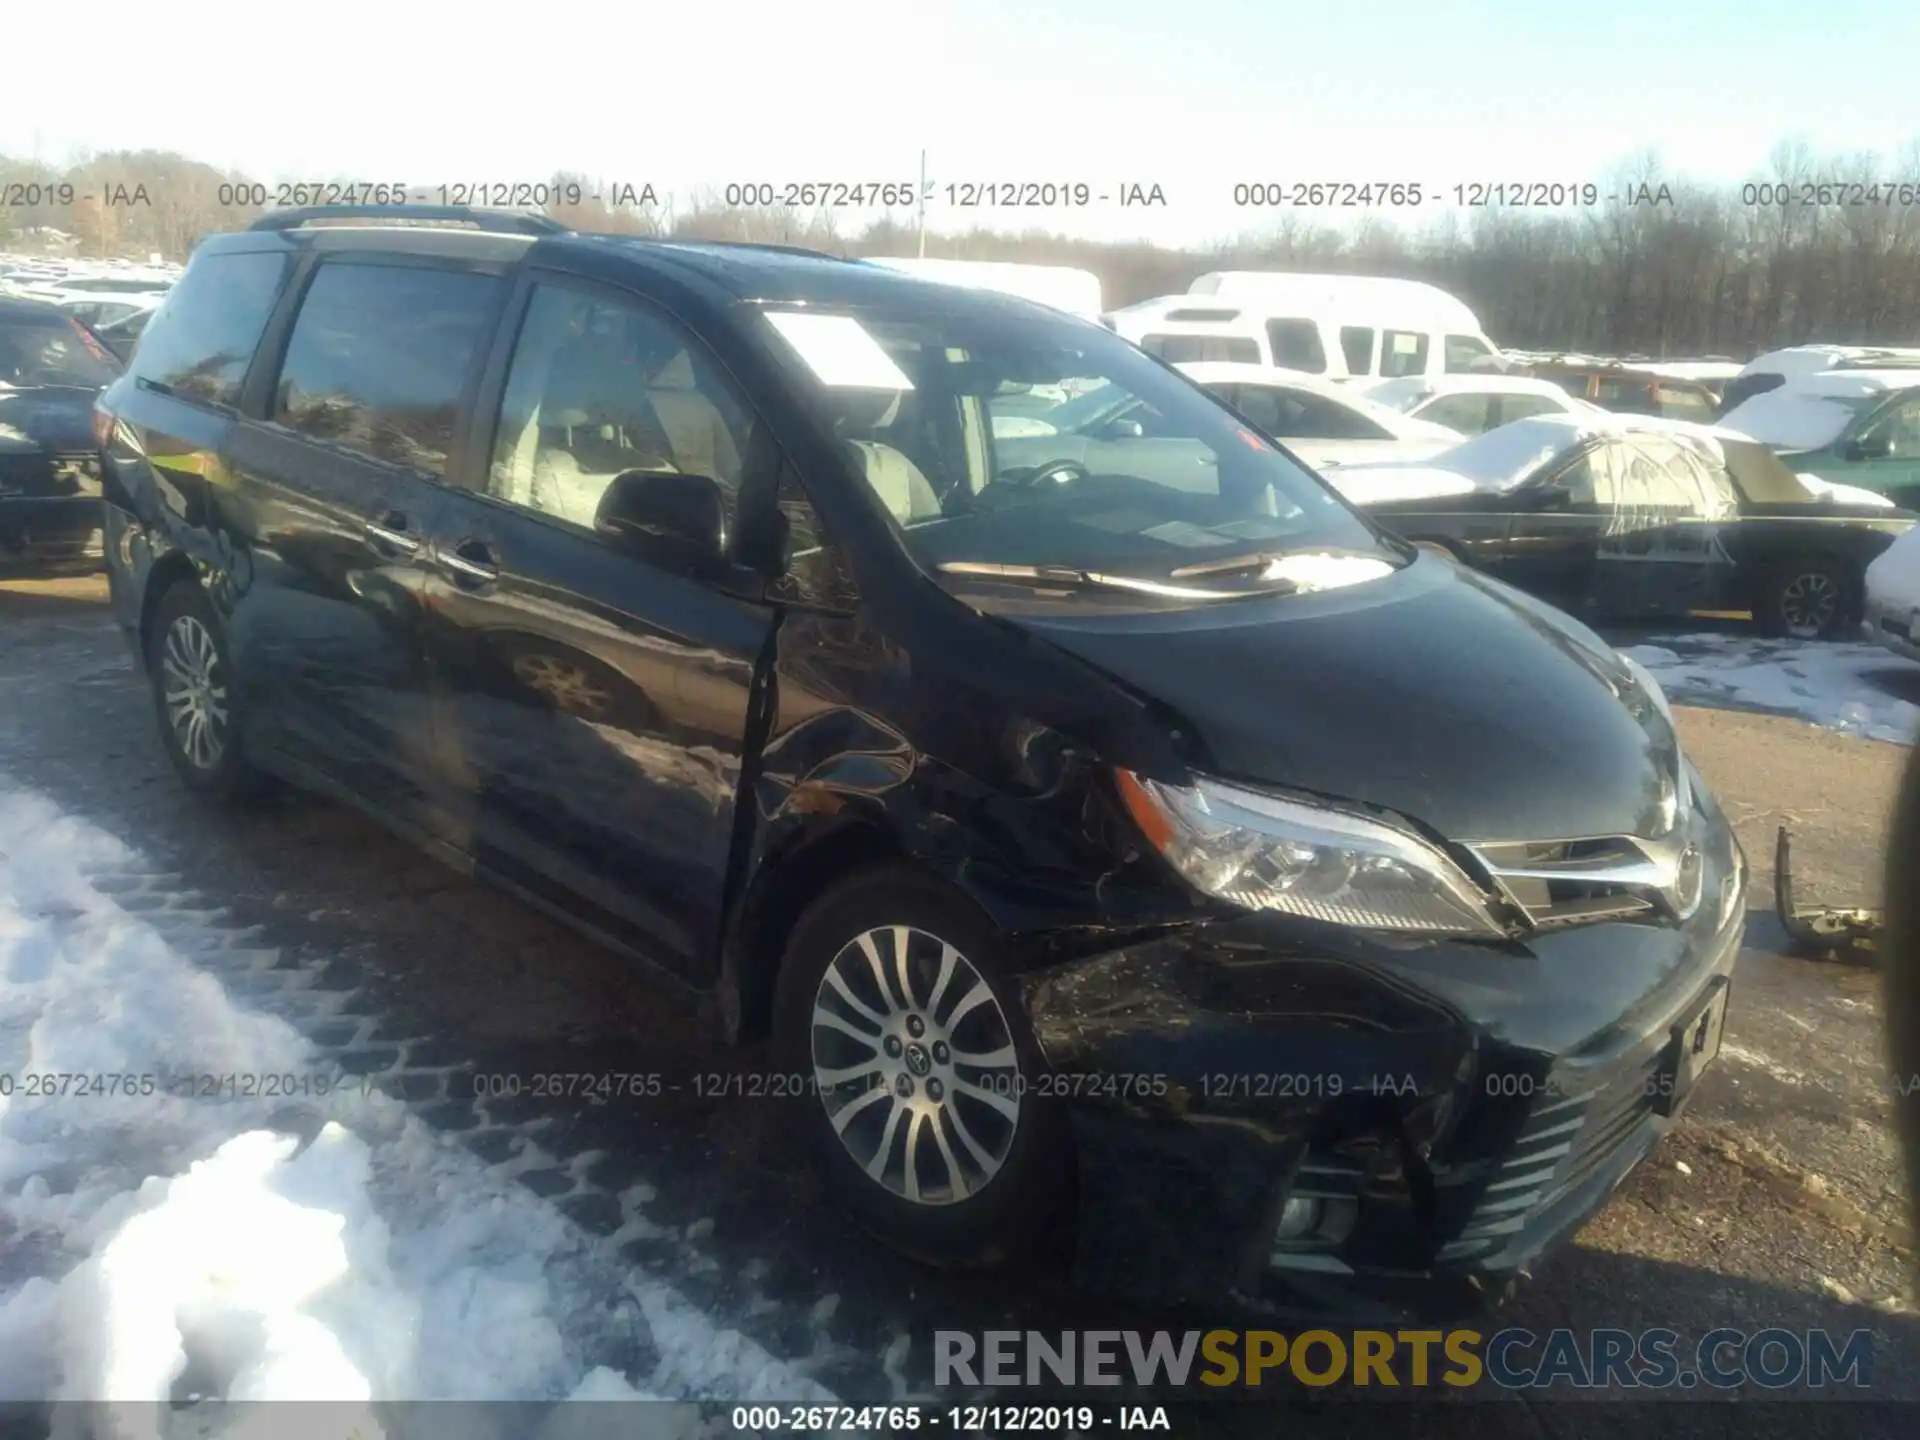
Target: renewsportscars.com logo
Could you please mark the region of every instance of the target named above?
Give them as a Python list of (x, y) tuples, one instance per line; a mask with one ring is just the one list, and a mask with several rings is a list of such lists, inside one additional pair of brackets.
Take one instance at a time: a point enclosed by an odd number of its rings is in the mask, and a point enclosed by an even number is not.
[(1488, 1335), (1476, 1330), (1310, 1330), (1290, 1336), (1279, 1331), (935, 1331), (935, 1386), (1246, 1386), (1288, 1382), (1311, 1386), (1552, 1388), (1599, 1389), (1732, 1388), (1750, 1384), (1766, 1388), (1871, 1388), (1873, 1347), (1871, 1331), (1714, 1329), (1689, 1346), (1675, 1330), (1557, 1329), (1542, 1334), (1510, 1327)]

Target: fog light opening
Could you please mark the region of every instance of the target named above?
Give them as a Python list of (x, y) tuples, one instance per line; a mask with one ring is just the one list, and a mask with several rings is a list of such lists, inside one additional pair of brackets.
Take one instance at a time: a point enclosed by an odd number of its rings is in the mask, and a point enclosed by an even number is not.
[(1275, 1240), (1282, 1241), (1302, 1239), (1315, 1231), (1325, 1211), (1325, 1202), (1317, 1197), (1292, 1197), (1285, 1202), (1275, 1234)]

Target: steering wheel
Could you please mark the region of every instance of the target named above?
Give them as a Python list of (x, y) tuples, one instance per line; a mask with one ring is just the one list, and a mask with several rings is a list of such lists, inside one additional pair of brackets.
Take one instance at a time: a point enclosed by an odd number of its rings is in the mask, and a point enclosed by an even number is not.
[(1069, 459), (1058, 459), (1041, 464), (1024, 477), (1006, 482), (1024, 489), (1038, 488), (1048, 482), (1062, 484), (1089, 478), (1091, 473), (1082, 463)]

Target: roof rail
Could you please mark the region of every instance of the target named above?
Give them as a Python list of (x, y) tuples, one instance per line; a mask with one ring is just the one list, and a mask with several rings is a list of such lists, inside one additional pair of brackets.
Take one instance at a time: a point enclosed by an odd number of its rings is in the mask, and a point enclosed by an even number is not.
[(247, 228), (251, 231), (282, 231), (303, 227), (316, 221), (332, 219), (384, 219), (398, 221), (445, 221), (462, 222), (492, 233), (535, 235), (572, 233), (569, 227), (544, 215), (525, 211), (489, 210), (466, 206), (395, 204), (347, 204), (281, 208), (265, 213)]

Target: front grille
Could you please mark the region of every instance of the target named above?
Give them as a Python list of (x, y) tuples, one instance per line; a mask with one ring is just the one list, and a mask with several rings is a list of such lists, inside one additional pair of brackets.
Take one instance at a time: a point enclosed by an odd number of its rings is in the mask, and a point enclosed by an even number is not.
[(1621, 836), (1569, 841), (1496, 843), (1472, 846), (1510, 901), (1522, 911), (1534, 927), (1550, 927), (1646, 915), (1654, 911), (1661, 878), (1646, 843), (1632, 837)]
[(1458, 1236), (1440, 1251), (1442, 1261), (1464, 1259), (1496, 1248), (1508, 1237), (1523, 1231), (1532, 1220), (1600, 1172), (1640, 1135), (1653, 1117), (1664, 1047), (1656, 1047), (1581, 1093), (1567, 1093), (1571, 1083), (1550, 1076), (1507, 1157), (1494, 1174)]

